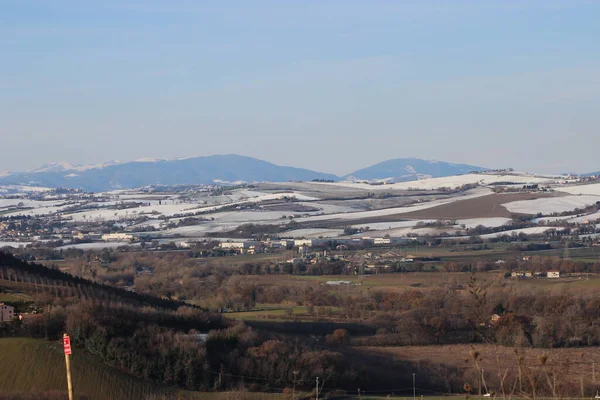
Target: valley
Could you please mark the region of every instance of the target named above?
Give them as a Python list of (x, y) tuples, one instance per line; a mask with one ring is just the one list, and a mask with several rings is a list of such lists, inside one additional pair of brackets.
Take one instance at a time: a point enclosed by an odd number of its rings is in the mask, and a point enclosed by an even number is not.
[[(590, 317), (600, 282), (600, 184), (595, 178), (576, 176), (553, 177), (501, 171), (393, 182), (388, 180), (358, 181), (265, 182), (199, 185), (158, 185), (98, 192), (75, 189), (7, 187), (0, 200), (0, 246), (5, 253), (0, 263), (0, 300), (16, 310), (23, 320), (0, 330), (5, 345), (45, 358), (63, 329), (71, 333), (77, 355), (91, 360), (76, 379), (82, 398), (123, 398), (290, 398), (290, 387), (308, 397), (317, 375), (321, 379), (323, 392), (348, 398), (360, 387), (361, 396), (398, 395), (411, 385), (412, 372), (419, 376), (419, 394), (465, 394), (464, 384), (469, 381), (474, 394), (514, 390), (517, 369), (526, 370), (531, 381), (517, 390), (520, 397), (534, 390), (589, 394), (596, 387), (592, 376), (578, 383), (579, 362), (553, 350), (586, 346), (593, 363), (600, 337)], [(30, 382), (25, 386), (10, 386), (13, 393), (31, 387), (47, 395), (61, 388), (60, 373), (42, 372), (39, 384), (23, 374), (30, 369), (27, 359), (18, 359), (22, 376), (0, 375), (0, 380)], [(543, 387), (545, 373), (558, 380), (556, 364), (538, 365), (535, 360), (547, 354), (575, 372), (560, 376), (560, 389)], [(568, 328), (558, 330), (556, 317), (568, 313), (574, 315)], [(522, 363), (506, 359), (512, 350), (525, 354)], [(489, 354), (492, 349), (506, 360), (495, 367)], [(461, 361), (475, 350), (488, 360)], [(475, 379), (485, 369), (485, 386)], [(508, 371), (503, 381), (498, 379), (501, 370)], [(554, 306), (538, 304), (543, 297)], [(131, 348), (144, 349), (135, 356)], [(435, 359), (440, 350), (447, 356)], [(102, 375), (102, 384), (93, 383)]]

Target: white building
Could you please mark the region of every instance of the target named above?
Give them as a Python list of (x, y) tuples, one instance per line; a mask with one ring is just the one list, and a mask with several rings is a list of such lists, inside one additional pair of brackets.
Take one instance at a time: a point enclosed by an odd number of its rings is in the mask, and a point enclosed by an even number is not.
[(294, 244), (294, 240), (287, 239), (283, 239), (279, 241), (281, 242), (280, 243), (281, 247), (286, 248), (289, 246), (293, 246)]
[(333, 286), (350, 285), (355, 285), (355, 283), (351, 281), (345, 281), (339, 280), (341, 281), (327, 281), (326, 284), (329, 285)]
[(259, 244), (258, 242), (254, 241), (241, 241), (239, 242), (222, 242), (218, 245), (221, 249), (225, 249), (242, 250), (245, 249), (256, 248)]
[(111, 234), (106, 234), (102, 235), (101, 239), (104, 241), (109, 242), (117, 242), (130, 241), (134, 239), (133, 235), (124, 233), (113, 233)]
[(391, 244), (391, 239), (389, 238), (374, 238), (373, 240), (373, 244), (377, 245), (386, 244)]
[(8, 322), (13, 320), (15, 316), (14, 308), (3, 303), (0, 303), (0, 322)]
[(313, 245), (313, 241), (310, 239), (296, 239), (298, 240), (294, 240), (294, 245), (295, 247), (306, 246), (310, 247)]

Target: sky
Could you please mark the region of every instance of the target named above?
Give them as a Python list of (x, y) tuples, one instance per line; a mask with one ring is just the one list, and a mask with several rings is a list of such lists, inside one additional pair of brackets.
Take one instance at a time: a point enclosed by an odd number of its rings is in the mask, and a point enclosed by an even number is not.
[(0, 170), (24, 171), (52, 161), (88, 164), (144, 158), (173, 158), (236, 153), (276, 163), (343, 175), (386, 159), (413, 157), (543, 173), (600, 171), (600, 167), (600, 0), (253, 0), (206, 1), (202, 0), (3, 0), (0, 9)]

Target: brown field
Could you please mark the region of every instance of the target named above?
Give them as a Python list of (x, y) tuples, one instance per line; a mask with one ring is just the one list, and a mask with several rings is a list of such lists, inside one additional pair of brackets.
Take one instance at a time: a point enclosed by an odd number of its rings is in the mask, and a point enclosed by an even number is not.
[[(372, 290), (393, 291), (403, 291), (409, 289), (423, 290), (442, 287), (451, 288), (466, 288), (473, 275), (469, 272), (410, 272), (408, 273), (396, 273), (368, 274), (361, 277), (354, 275), (312, 276), (270, 275), (254, 275), (238, 277), (246, 282), (262, 286), (292, 285), (298, 287), (325, 287), (325, 282), (330, 281), (350, 281), (356, 284), (352, 286), (326, 286), (331, 291), (337, 293), (354, 293)], [(535, 292), (556, 294), (565, 292), (576, 293), (595, 293), (600, 287), (600, 274), (590, 274), (579, 276), (565, 276), (559, 279), (550, 279), (542, 278), (519, 280), (512, 278), (504, 279), (504, 272), (500, 271), (479, 272), (475, 275), (478, 282), (492, 288), (506, 287), (525, 288)]]
[(390, 215), (356, 219), (355, 220), (347, 219), (342, 222), (335, 220), (304, 223), (300, 221), (301, 227), (335, 227), (382, 222), (404, 221), (418, 219), (432, 219), (445, 220), (475, 218), (504, 217), (509, 218), (515, 214), (510, 212), (502, 205), (513, 201), (532, 200), (543, 198), (563, 196), (562, 194), (554, 193), (495, 193), (488, 195), (476, 198), (461, 200), (426, 209), (405, 213)]
[[(504, 374), (507, 370), (511, 373), (516, 373), (518, 366), (514, 348), (491, 345), (445, 345), (441, 346), (372, 347), (366, 348), (365, 351), (381, 355), (392, 355), (395, 360), (408, 361), (416, 364), (426, 362), (437, 364), (444, 364), (456, 367), (466, 373), (474, 368), (472, 361), (467, 362), (473, 349), (480, 353), (480, 364), (491, 384), (498, 376), (498, 372)], [(524, 365), (535, 370), (542, 370), (540, 359), (543, 355), (547, 357), (546, 367), (548, 371), (557, 371), (570, 382), (579, 384), (582, 378), (587, 386), (593, 382), (592, 369), (592, 362), (600, 363), (600, 347), (587, 347), (581, 348), (539, 349), (522, 348), (518, 349), (520, 355), (524, 357)], [(596, 383), (600, 378), (600, 372), (596, 377)], [(498, 390), (495, 386), (489, 390)]]
[[(361, 286), (330, 286), (331, 290), (347, 292), (350, 291), (367, 290), (377, 288), (388, 290), (392, 290), (416, 288), (428, 288), (452, 285), (465, 285), (470, 281), (472, 274), (459, 272), (413, 272), (407, 273), (370, 274), (361, 276), (353, 275), (294, 276), (286, 275), (263, 275), (243, 276), (244, 282), (251, 282), (263, 286), (284, 284), (289, 285), (308, 286), (323, 284), (328, 281), (351, 281)], [(503, 274), (494, 272), (476, 274), (478, 281), (485, 282), (497, 281), (503, 278)]]
[(531, 200), (550, 197), (556, 197), (559, 195), (552, 193), (509, 193), (507, 194), (493, 194), (471, 199), (461, 200), (431, 208), (407, 213), (400, 215), (404, 219), (455, 219), (474, 218), (497, 217), (510, 217), (514, 214), (501, 205), (514, 201)]

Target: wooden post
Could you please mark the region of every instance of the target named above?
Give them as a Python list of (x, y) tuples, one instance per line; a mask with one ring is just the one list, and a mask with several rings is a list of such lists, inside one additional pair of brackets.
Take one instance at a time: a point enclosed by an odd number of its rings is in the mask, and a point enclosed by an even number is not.
[(71, 367), (70, 357), (71, 353), (70, 337), (65, 333), (63, 336), (63, 345), (64, 349), (66, 366), (67, 382), (68, 394), (69, 400), (74, 400), (73, 393)]

